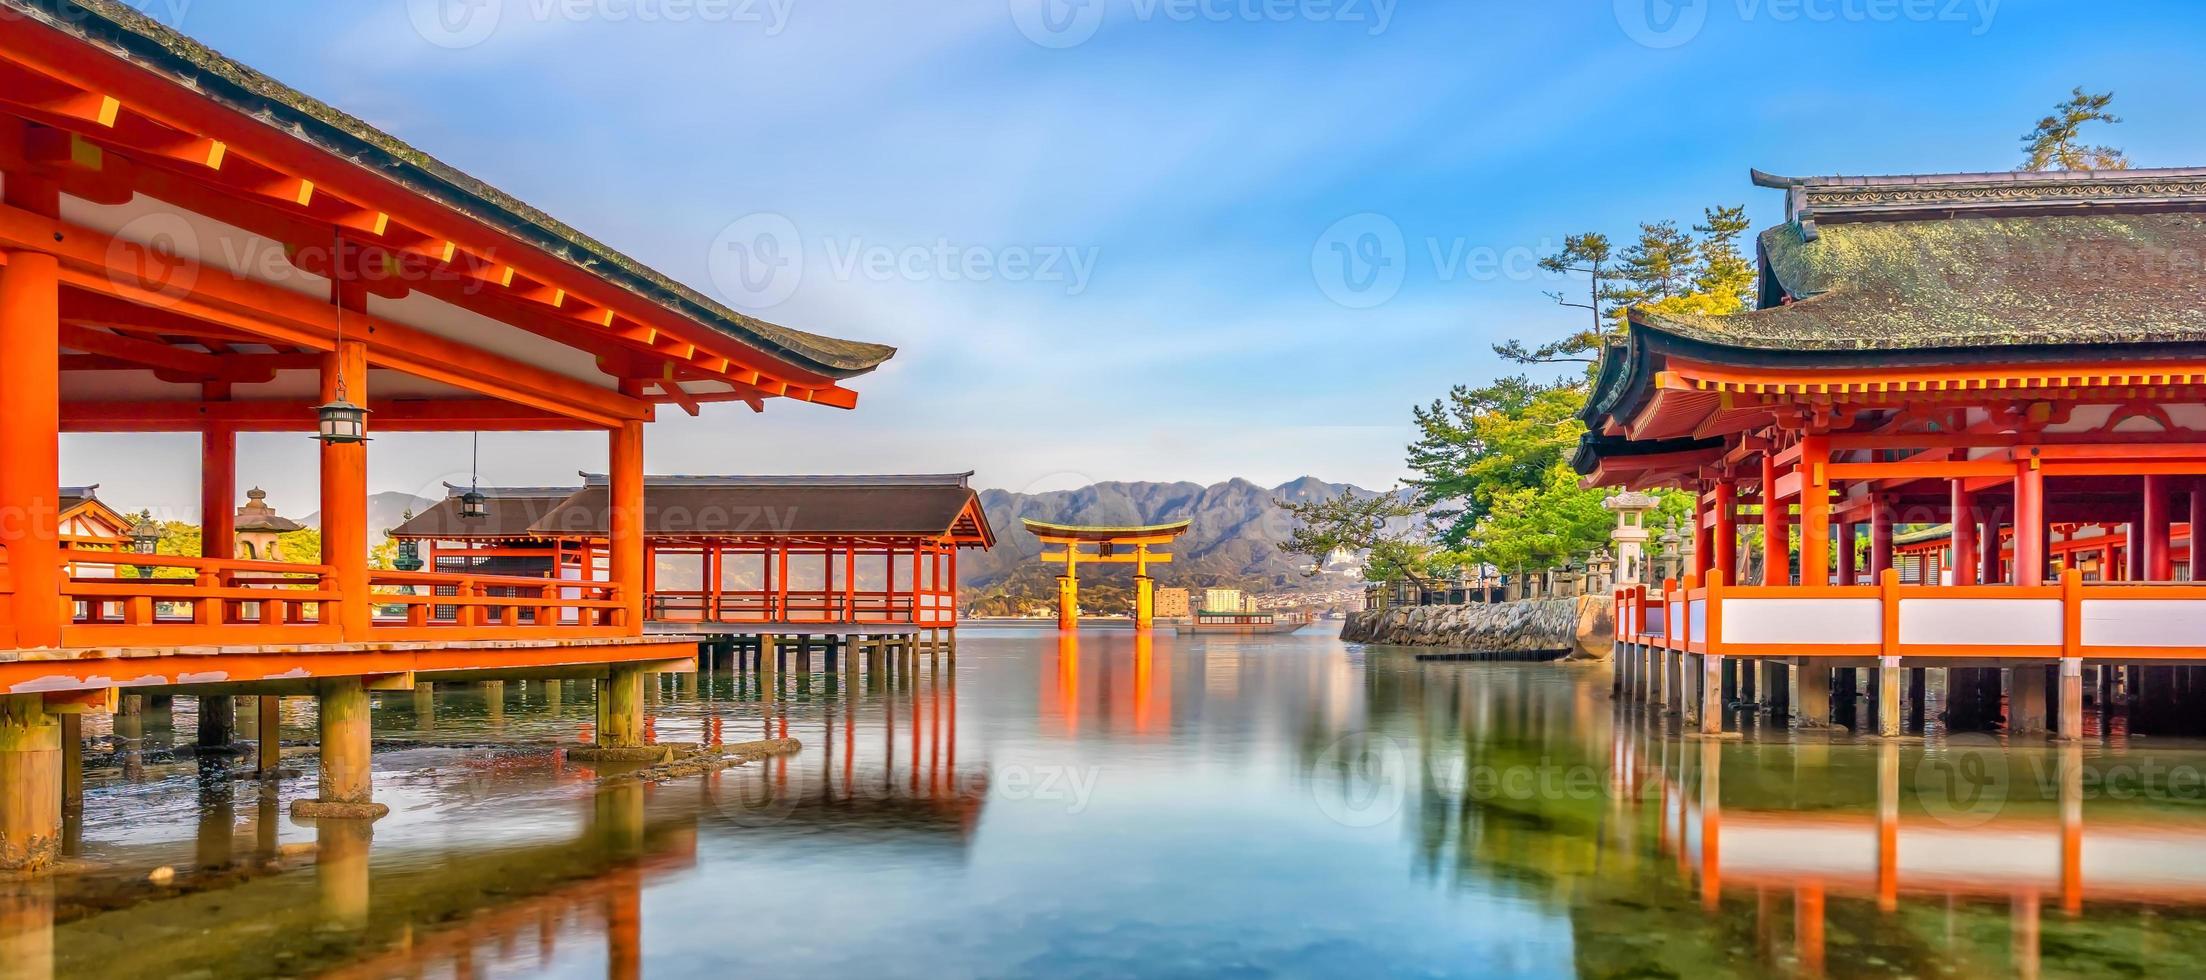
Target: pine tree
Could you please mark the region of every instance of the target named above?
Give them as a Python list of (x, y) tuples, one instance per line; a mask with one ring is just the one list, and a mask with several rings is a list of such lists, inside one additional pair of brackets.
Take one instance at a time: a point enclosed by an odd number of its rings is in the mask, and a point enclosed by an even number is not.
[(2054, 114), (2042, 118), (2032, 132), (2021, 138), (2028, 156), (2018, 171), (2107, 170), (2130, 169), (2131, 163), (2123, 152), (2112, 147), (2086, 145), (2080, 141), (2080, 129), (2090, 122), (2119, 123), (2120, 119), (2107, 111), (2115, 93), (2089, 94), (2079, 85), (2072, 90), (2070, 99), (2056, 107)]

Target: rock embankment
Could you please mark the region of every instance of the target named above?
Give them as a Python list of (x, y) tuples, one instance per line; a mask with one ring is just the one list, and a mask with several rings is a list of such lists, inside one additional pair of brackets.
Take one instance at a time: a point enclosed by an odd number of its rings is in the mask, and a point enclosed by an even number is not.
[(1351, 642), (1386, 645), (1445, 647), (1509, 657), (1576, 659), (1608, 659), (1614, 634), (1612, 597), (1600, 595), (1453, 606), (1413, 606), (1353, 614), (1346, 622), (1341, 638)]

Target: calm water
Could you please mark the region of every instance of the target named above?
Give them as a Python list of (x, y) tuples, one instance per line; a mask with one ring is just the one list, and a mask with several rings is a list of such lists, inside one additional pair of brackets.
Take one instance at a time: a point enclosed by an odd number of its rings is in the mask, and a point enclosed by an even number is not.
[[(1605, 667), (1418, 663), (1405, 651), (1364, 651), (1323, 635), (1204, 639), (1093, 632), (1068, 645), (1052, 633), (967, 632), (955, 670), (849, 692), (820, 676), (785, 677), (778, 701), (727, 675), (666, 680), (649, 709), (659, 741), (801, 738), (799, 757), (613, 789), (554, 749), (587, 733), (589, 687), (509, 683), (495, 701), (476, 688), (378, 695), (377, 795), (395, 811), (365, 836), (281, 816), (312, 776), (269, 790), (163, 749), (193, 731), (190, 698), (117, 738), (97, 721), (76, 851), (94, 870), (0, 900), (0, 935), (17, 974), (58, 976), (342, 974), (359, 976), (648, 975), (1012, 976), (1659, 975), (2188, 975), (2206, 952), (2206, 753), (2186, 744), (2008, 748), (1971, 736), (1892, 745), (1845, 738), (1686, 741), (1660, 720), (1610, 703)], [(287, 762), (312, 773), (310, 703), (286, 703)]]

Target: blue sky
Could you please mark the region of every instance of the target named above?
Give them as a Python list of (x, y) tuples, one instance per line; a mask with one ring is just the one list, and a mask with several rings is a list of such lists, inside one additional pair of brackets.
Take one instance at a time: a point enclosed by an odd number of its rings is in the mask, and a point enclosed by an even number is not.
[[(2206, 164), (2205, 6), (2185, 2), (2063, 3), (1984, 0), (1600, 0), (1503, 4), (1406, 0), (1139, 0), (952, 0), (379, 0), (137, 0), (159, 18), (542, 208), (667, 273), (772, 321), (901, 347), (888, 369), (860, 380), (857, 412), (775, 403), (763, 417), (723, 406), (696, 420), (669, 410), (647, 437), (653, 472), (978, 471), (981, 485), (1045, 490), (1105, 479), (1284, 481), (1304, 474), (1378, 487), (1399, 479), (1410, 405), (1500, 373), (1490, 342), (1564, 332), (1577, 320), (1541, 295), (1558, 284), (1524, 269), (1568, 233), (1697, 216), (1704, 205), (1746, 203), (1760, 227), (1779, 218), (1779, 196), (1747, 184), (1749, 166), (1783, 173), (1993, 171), (2019, 163), (2018, 137), (2074, 85), (2114, 90), (2124, 123), (2096, 134), (2146, 166)], [(64, 475), (125, 506), (194, 503), (193, 442), (186, 438), (70, 437)], [(486, 483), (558, 482), (603, 460), (599, 437), (490, 435), (482, 445)], [(371, 450), (373, 488), (425, 492), (467, 470), (466, 436), (391, 436)], [(240, 479), (266, 484), (290, 512), (313, 509), (312, 446), (296, 435), (248, 439)], [(803, 274), (747, 293), (725, 257), (765, 221), (796, 242)], [(1400, 284), (1344, 291), (1336, 241), (1351, 254), (1375, 241)], [(912, 260), (869, 272), (866, 257)]]

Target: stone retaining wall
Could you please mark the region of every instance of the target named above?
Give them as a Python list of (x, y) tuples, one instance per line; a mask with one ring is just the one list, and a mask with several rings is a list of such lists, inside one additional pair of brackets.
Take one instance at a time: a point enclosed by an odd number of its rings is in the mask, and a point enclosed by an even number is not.
[(1568, 659), (1608, 659), (1613, 641), (1613, 597), (1597, 595), (1456, 606), (1410, 606), (1350, 615), (1341, 637), (1350, 642), (1387, 645), (1448, 647), (1502, 655), (1545, 655)]

